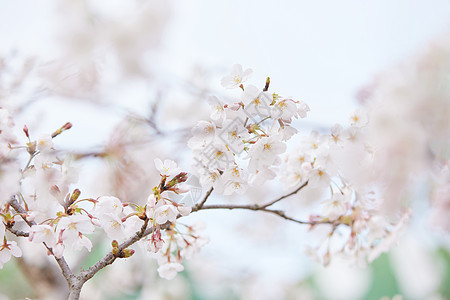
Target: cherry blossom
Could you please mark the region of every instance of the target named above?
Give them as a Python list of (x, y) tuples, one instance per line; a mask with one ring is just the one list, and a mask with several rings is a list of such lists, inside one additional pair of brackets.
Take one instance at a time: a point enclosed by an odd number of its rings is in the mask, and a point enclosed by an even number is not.
[(4, 239), (3, 245), (0, 246), (0, 269), (2, 269), (4, 264), (8, 262), (11, 258), (11, 256), (17, 257), (21, 257), (22, 256), (22, 252), (15, 241), (7, 241)]
[(213, 111), (210, 116), (212, 120), (220, 122), (224, 120), (226, 118), (226, 114), (224, 106), (224, 102), (223, 104), (217, 97), (213, 96), (212, 96), (208, 98), (208, 102), (209, 104), (213, 109)]
[(34, 225), (30, 228), (29, 239), (31, 241), (35, 243), (46, 243), (47, 246), (52, 247), (56, 244), (56, 237), (54, 228), (48, 225), (44, 224), (40, 225)]
[(106, 233), (110, 239), (114, 239), (121, 240), (125, 238), (125, 232), (124, 234), (125, 226), (123, 223), (121, 218), (117, 215), (112, 213), (106, 213), (105, 215), (104, 213), (100, 219), (99, 218), (101, 226)]
[(169, 176), (167, 177), (173, 176), (179, 173), (179, 170), (177, 165), (174, 161), (166, 159), (163, 163), (161, 160), (162, 159), (156, 158), (154, 161), (157, 169), (163, 177), (164, 176)]
[(161, 265), (157, 270), (159, 275), (163, 278), (169, 280), (173, 279), (178, 273), (184, 270), (184, 266), (179, 263), (175, 262), (169, 262)]
[(94, 211), (95, 215), (99, 217), (100, 218), (105, 214), (109, 214), (120, 215), (123, 211), (123, 206), (121, 202), (118, 198), (110, 196), (102, 196), (97, 199), (97, 203), (96, 203)]
[(94, 232), (95, 228), (92, 223), (90, 218), (84, 215), (71, 215), (73, 216), (64, 217), (59, 221), (58, 225), (58, 229), (61, 230), (61, 238), (64, 243), (72, 246), (76, 249), (80, 249), (84, 247), (90, 251), (92, 246), (91, 242), (83, 234), (89, 234)]
[(233, 66), (230, 74), (222, 78), (221, 83), (223, 87), (230, 89), (238, 87), (249, 78), (252, 73), (252, 69), (246, 69), (245, 72), (240, 64), (238, 64), (233, 65)]
[(176, 217), (178, 213), (177, 209), (172, 205), (167, 205), (167, 204), (159, 207), (155, 210), (154, 214), (154, 218), (157, 224), (164, 224), (169, 221), (171, 222), (175, 221)]
[(47, 151), (51, 150), (54, 145), (51, 135), (43, 135), (37, 139), (37, 149), (40, 151)]

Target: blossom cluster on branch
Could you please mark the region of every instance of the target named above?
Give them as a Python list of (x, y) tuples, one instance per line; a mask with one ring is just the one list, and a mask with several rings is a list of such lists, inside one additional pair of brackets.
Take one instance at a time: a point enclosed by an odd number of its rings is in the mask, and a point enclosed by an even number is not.
[[(162, 278), (172, 279), (183, 270), (183, 259), (189, 259), (208, 242), (208, 238), (200, 234), (201, 226), (184, 224), (178, 220), (200, 210), (223, 209), (242, 209), (270, 213), (283, 219), (314, 228), (320, 226), (328, 228), (327, 235), (317, 247), (310, 247), (309, 253), (326, 266), (335, 255), (343, 255), (362, 264), (369, 263), (392, 246), (411, 215), (408, 203), (395, 203), (387, 197), (392, 183), (384, 180), (378, 163), (382, 161), (384, 168), (390, 162), (389, 157), (398, 155), (397, 143), (390, 141), (388, 154), (379, 145), (379, 134), (371, 124), (372, 120), (379, 121), (381, 113), (375, 109), (361, 109), (352, 114), (348, 126), (334, 125), (329, 133), (314, 131), (307, 135), (299, 135), (295, 123), (306, 117), (310, 108), (304, 101), (292, 99), (270, 91), (270, 77), (261, 88), (247, 83), (252, 73), (251, 69), (244, 70), (241, 65), (234, 65), (230, 74), (221, 80), (223, 88), (238, 90), (241, 96), (223, 101), (213, 96), (208, 99), (211, 109), (210, 119), (200, 121), (192, 129), (192, 135), (187, 143), (194, 153), (193, 173), (197, 176), (202, 187), (208, 190), (199, 203), (180, 202), (175, 195), (184, 195), (190, 192), (189, 175), (172, 160), (155, 159), (154, 163), (160, 177), (147, 197), (138, 203), (124, 201), (115, 196), (85, 197), (77, 187), (78, 177), (77, 161), (84, 156), (56, 150), (55, 139), (73, 126), (70, 122), (51, 133), (37, 137), (25, 125), (22, 130), (27, 142), (21, 144), (13, 133), (16, 127), (7, 105), (0, 108), (0, 237), (3, 242), (0, 246), (0, 268), (14, 256), (19, 258), (23, 253), (14, 238), (27, 238), (29, 242), (43, 244), (49, 254), (54, 257), (68, 283), (71, 299), (77, 299), (83, 285), (99, 271), (116, 260), (130, 258), (136, 251), (130, 248), (138, 241), (159, 264), (158, 273)], [(243, 195), (252, 187), (260, 187), (276, 178), (290, 192), (266, 203), (242, 204), (231, 201), (225, 204), (206, 203), (213, 193), (229, 196), (234, 194)], [(66, 251), (91, 251), (95, 245), (90, 238), (95, 232), (108, 239), (111, 249), (105, 256), (89, 268), (78, 273), (71, 269), (65, 258)], [(322, 196), (306, 221), (296, 217), (295, 210), (277, 208), (284, 199), (295, 196), (307, 189), (319, 191)], [(440, 175), (435, 196), (445, 208), (448, 195), (448, 160), (434, 151), (434, 160)], [(411, 169), (396, 169), (394, 175), (385, 178), (399, 180), (404, 188)], [(96, 154), (91, 156), (103, 158), (106, 154)], [(289, 145), (295, 146), (293, 151), (287, 151)], [(441, 150), (449, 145), (438, 144)], [(388, 214), (385, 208), (392, 208)], [(396, 193), (399, 198), (404, 194)]]

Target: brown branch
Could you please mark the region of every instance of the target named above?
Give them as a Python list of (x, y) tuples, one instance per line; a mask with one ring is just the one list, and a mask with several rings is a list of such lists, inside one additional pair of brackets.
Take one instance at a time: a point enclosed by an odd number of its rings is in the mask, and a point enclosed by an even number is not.
[(286, 216), (286, 215), (283, 211), (279, 210), (268, 209), (268, 208), (256, 205), (207, 205), (200, 208), (202, 209), (196, 210), (192, 210), (195, 211), (213, 209), (229, 209), (227, 210), (239, 209), (257, 211), (261, 211), (277, 215), (280, 217), (293, 222), (305, 225), (330, 224), (334, 224), (330, 221), (304, 221), (295, 219), (291, 217)]
[(6, 225), (5, 228), (10, 232), (16, 236), (19, 237), (29, 237), (29, 233), (27, 232), (22, 231), (18, 230), (15, 229), (11, 226)]
[[(113, 255), (112, 251), (107, 253), (104, 257), (92, 266), (87, 270), (81, 272), (78, 277), (82, 282), (82, 284), (91, 278), (99, 271), (105, 267), (111, 264), (115, 261), (117, 257)], [(119, 253), (125, 249), (153, 232), (153, 228), (146, 228), (148, 223), (147, 221), (138, 233), (135, 234), (135, 235), (119, 245)]]
[(196, 211), (202, 209), (203, 206), (211, 194), (214, 188), (212, 186), (208, 191), (203, 199), (200, 203), (196, 204), (194, 208), (193, 207), (193, 211)]
[(307, 180), (306, 182), (302, 184), (302, 185), (292, 192), (286, 195), (279, 197), (279, 198), (272, 201), (264, 205), (260, 206), (262, 208), (266, 208), (284, 199), (296, 194), (297, 193), (305, 187), (307, 186), (308, 182)]
[(213, 189), (210, 189), (201, 203), (192, 208), (192, 212), (203, 210), (214, 209), (226, 209), (230, 210), (235, 209), (239, 209), (257, 211), (261, 211), (273, 214), (290, 221), (301, 224), (313, 225), (322, 224), (334, 224), (330, 221), (304, 221), (292, 218), (287, 216), (284, 212), (280, 210), (268, 209), (268, 207), (273, 205), (278, 202), (291, 196), (297, 193), (307, 185), (308, 181), (302, 184), (302, 185), (292, 192), (269, 202), (263, 205), (225, 205), (204, 205), (204, 204), (210, 195)]

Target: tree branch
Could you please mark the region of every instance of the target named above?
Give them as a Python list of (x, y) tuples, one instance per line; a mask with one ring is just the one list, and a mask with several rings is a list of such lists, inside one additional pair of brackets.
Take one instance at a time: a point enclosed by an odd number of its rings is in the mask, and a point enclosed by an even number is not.
[[(91, 278), (99, 271), (105, 267), (113, 263), (117, 258), (117, 257), (113, 255), (112, 251), (110, 251), (100, 260), (92, 266), (87, 270), (81, 272), (78, 277), (82, 282), (82, 284)], [(135, 234), (135, 235), (119, 245), (119, 253), (125, 249), (153, 232), (153, 228), (147, 228), (148, 222), (149, 221), (145, 222), (140, 231)]]
[[(60, 258), (56, 257), (53, 252), (52, 248), (48, 247), (45, 243), (43, 243), (51, 255), (53, 255), (70, 287), (72, 286), (73, 280), (75, 276), (64, 258), (64, 257)], [(22, 218), (30, 227), (37, 224), (33, 221), (28, 221), (25, 216), (27, 212), (19, 203), (15, 197), (12, 197), (8, 203), (13, 207), (16, 212), (21, 214)]]
[(226, 209), (230, 210), (235, 209), (239, 209), (257, 211), (261, 211), (273, 214), (290, 221), (301, 224), (313, 225), (322, 224), (334, 224), (330, 221), (304, 221), (295, 219), (291, 217), (286, 216), (284, 212), (280, 210), (268, 209), (268, 207), (273, 205), (278, 202), (293, 195), (297, 193), (307, 185), (308, 181), (302, 184), (302, 185), (292, 192), (269, 202), (263, 205), (214, 205), (204, 205), (204, 204), (212, 192), (213, 188), (209, 190), (202, 202), (193, 207), (192, 212), (203, 210), (212, 209)]
[(272, 201), (264, 205), (260, 206), (262, 208), (266, 208), (280, 201), (293, 195), (297, 193), (305, 187), (307, 186), (308, 182), (307, 180), (306, 182), (302, 184), (302, 185), (292, 192), (286, 195), (279, 197), (279, 198)]
[(194, 208), (193, 207), (193, 211), (196, 211), (201, 209), (211, 194), (214, 188), (212, 186), (208, 191), (203, 199), (200, 203), (196, 204)]
[(305, 225), (329, 224), (333, 224), (333, 222), (329, 221), (304, 221), (295, 219), (291, 217), (286, 216), (286, 215), (283, 211), (279, 210), (268, 209), (268, 208), (256, 205), (207, 205), (200, 208), (202, 209), (196, 210), (192, 210), (195, 211), (213, 209), (226, 209), (230, 210), (235, 209), (239, 209), (257, 211), (261, 211), (277, 215), (280, 217), (293, 222)]
[(10, 232), (16, 236), (19, 237), (29, 237), (29, 233), (27, 232), (22, 231), (18, 230), (15, 229), (11, 226), (6, 225), (5, 228)]

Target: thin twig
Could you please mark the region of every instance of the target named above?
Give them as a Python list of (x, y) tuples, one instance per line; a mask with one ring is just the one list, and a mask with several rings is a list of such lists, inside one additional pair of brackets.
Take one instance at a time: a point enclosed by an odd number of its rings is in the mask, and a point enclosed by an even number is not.
[(28, 161), (27, 162), (25, 167), (22, 172), (24, 172), (28, 170), (32, 161), (34, 157), (35, 157), (40, 153), (37, 151), (31, 154), (30, 152), (30, 156)]
[(203, 206), (211, 194), (214, 188), (212, 186), (208, 191), (203, 199), (200, 203), (196, 204), (195, 208), (192, 210), (196, 211), (194, 210), (200, 210)]
[(292, 192), (286, 195), (279, 197), (279, 198), (272, 201), (264, 205), (260, 206), (262, 208), (266, 208), (278, 202), (295, 194), (296, 194), (305, 187), (307, 186), (308, 182), (307, 180), (306, 182), (302, 184), (302, 185)]
[(284, 212), (280, 210), (268, 209), (268, 207), (273, 205), (278, 202), (293, 195), (297, 193), (307, 185), (308, 181), (302, 184), (302, 185), (292, 192), (269, 202), (263, 205), (214, 205), (204, 205), (204, 204), (210, 195), (213, 189), (211, 188), (206, 195), (202, 202), (195, 206), (192, 210), (192, 212), (203, 210), (212, 209), (226, 209), (230, 210), (235, 209), (239, 209), (257, 211), (261, 211), (277, 215), (287, 220), (301, 224), (313, 225), (320, 224), (334, 224), (329, 221), (304, 221), (292, 218), (287, 216)]
[(297, 223), (305, 225), (329, 224), (333, 224), (332, 222), (328, 221), (304, 221), (295, 219), (291, 217), (286, 216), (286, 215), (283, 211), (279, 210), (267, 209), (267, 208), (255, 205), (205, 205), (199, 210), (218, 209), (226, 209), (230, 210), (235, 209), (239, 209), (257, 211), (261, 211), (274, 214), (287, 220)]

